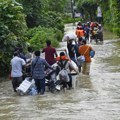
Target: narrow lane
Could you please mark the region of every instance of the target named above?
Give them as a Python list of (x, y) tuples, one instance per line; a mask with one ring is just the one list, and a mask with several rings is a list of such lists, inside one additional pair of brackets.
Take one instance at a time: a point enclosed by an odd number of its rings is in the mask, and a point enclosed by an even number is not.
[[(77, 77), (76, 86), (73, 90), (69, 90), (65, 93), (61, 92), (57, 94), (53, 94), (49, 92), (48, 92), (43, 96), (38, 95), (34, 96), (19, 96), (14, 93), (13, 92), (12, 88), (11, 81), (6, 81), (1, 83), (0, 86), (0, 120), (120, 120), (120, 46), (120, 40), (105, 40), (103, 45), (92, 43), (93, 48), (95, 49), (96, 53), (95, 57), (92, 59), (91, 72), (89, 76), (87, 76), (80, 74)], [(63, 48), (67, 45), (64, 42), (60, 44)], [(66, 30), (70, 30), (72, 26), (66, 26)], [(75, 30), (73, 26), (71, 31)]]

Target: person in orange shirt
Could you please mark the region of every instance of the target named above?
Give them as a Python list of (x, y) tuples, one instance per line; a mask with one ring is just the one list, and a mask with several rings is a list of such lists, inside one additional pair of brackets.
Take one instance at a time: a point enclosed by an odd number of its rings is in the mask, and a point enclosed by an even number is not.
[(79, 39), (79, 33), (80, 27), (79, 25), (76, 29), (75, 33), (78, 39)]
[(78, 39), (84, 37), (85, 37), (85, 32), (82, 28), (82, 26), (78, 26), (75, 33), (77, 35)]
[(85, 62), (82, 63), (82, 73), (88, 75), (89, 75), (90, 71), (90, 66), (91, 62), (90, 51), (94, 49), (90, 46), (88, 45), (87, 45), (85, 40), (83, 40), (82, 43), (83, 45), (79, 47), (79, 53), (80, 55), (84, 55), (85, 59)]
[(64, 65), (65, 61), (68, 61), (66, 65), (65, 64), (64, 69), (68, 71), (68, 73), (70, 81), (66, 83), (65, 83), (63, 87), (66, 88), (68, 83), (69, 89), (73, 88), (72, 87), (72, 75), (70, 74), (71, 70), (74, 70), (78, 75), (79, 73), (75, 67), (73, 65), (70, 59), (66, 56), (64, 52), (60, 52), (60, 56), (58, 57), (56, 57), (56, 59), (58, 66), (59, 70), (61, 70), (61, 66), (60, 68), (59, 63), (61, 63), (61, 61)]
[(71, 61), (70, 60), (67, 56), (63, 55), (65, 56), (60, 56), (56, 57), (56, 61), (65, 60)]

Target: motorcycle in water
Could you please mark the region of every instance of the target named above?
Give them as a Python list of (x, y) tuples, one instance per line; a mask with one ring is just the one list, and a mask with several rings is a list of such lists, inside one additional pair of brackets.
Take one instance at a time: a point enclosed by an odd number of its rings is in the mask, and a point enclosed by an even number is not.
[(45, 83), (48, 88), (49, 91), (53, 93), (55, 93), (57, 90), (59, 92), (62, 88), (62, 83), (60, 79), (59, 81), (58, 75), (59, 77), (59, 72), (56, 68), (56, 70), (52, 70), (48, 68), (45, 72)]
[(89, 41), (91, 44), (92, 40), (95, 40), (96, 43), (98, 43), (98, 41), (103, 42), (103, 33), (101, 29), (96, 28), (95, 27), (93, 31), (92, 29), (90, 33), (90, 38), (88, 39), (90, 39)]
[[(57, 92), (61, 92), (59, 91), (64, 90), (64, 86), (63, 88), (64, 84), (63, 80), (61, 80), (59, 74), (60, 76), (60, 73), (61, 69), (60, 71), (56, 62), (52, 67), (54, 68), (54, 70), (48, 69), (50, 68), (46, 69), (45, 74), (45, 78), (46, 86), (47, 86), (49, 91), (53, 93)], [(74, 76), (78, 74), (76, 73), (72, 71), (70, 72), (72, 73), (68, 73), (72, 75), (70, 76)], [(78, 69), (78, 67), (77, 66), (73, 61), (71, 61), (72, 64), (76, 67), (77, 67), (76, 69)]]
[(52, 66), (54, 70), (52, 70), (48, 68), (45, 70), (45, 83), (48, 88), (49, 91), (53, 93), (56, 91), (60, 91), (60, 87), (59, 84), (60, 86), (60, 81), (58, 79), (58, 75), (59, 71), (58, 70), (57, 63), (53, 64)]

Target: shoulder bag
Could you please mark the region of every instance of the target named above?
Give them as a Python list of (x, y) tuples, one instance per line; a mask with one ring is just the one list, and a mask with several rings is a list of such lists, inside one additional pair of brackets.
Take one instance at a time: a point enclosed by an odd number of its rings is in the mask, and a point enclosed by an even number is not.
[(89, 47), (88, 45), (88, 48), (86, 50), (83, 55), (81, 55), (77, 58), (78, 64), (82, 62), (85, 62), (85, 59), (84, 54), (88, 51)]

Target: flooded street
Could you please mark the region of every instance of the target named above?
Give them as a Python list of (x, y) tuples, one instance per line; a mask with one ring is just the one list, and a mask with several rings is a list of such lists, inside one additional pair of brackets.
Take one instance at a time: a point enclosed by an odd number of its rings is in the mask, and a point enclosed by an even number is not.
[[(83, 75), (80, 73), (74, 80), (74, 89), (70, 90), (67, 90), (66, 93), (62, 92), (55, 94), (48, 92), (45, 93), (45, 95), (27, 96), (19, 96), (13, 92), (12, 87), (11, 81), (7, 81), (3, 82), (0, 83), (0, 120), (120, 120), (120, 40), (115, 40), (111, 38), (111, 40), (105, 40), (103, 44), (98, 44), (92, 43), (92, 46), (96, 52), (96, 54), (94, 58), (92, 58), (91, 71), (89, 76)], [(66, 46), (66, 42), (61, 43), (62, 47)], [(67, 29), (65, 30), (70, 30), (71, 28), (69, 26), (65, 28)], [(73, 31), (75, 29), (73, 28), (72, 28)]]

